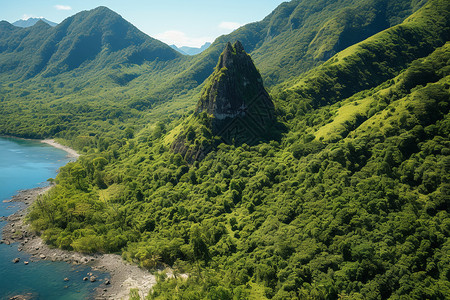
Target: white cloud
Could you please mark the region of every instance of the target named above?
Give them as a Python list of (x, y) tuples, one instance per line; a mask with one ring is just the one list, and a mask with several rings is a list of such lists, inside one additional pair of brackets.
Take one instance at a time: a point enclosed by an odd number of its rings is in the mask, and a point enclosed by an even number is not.
[(37, 17), (33, 15), (24, 14), (21, 19), (23, 20), (27, 20), (31, 18), (40, 18), (40, 19), (44, 18), (43, 16)]
[(226, 21), (219, 23), (219, 28), (233, 31), (234, 30), (242, 26), (243, 25), (236, 22), (224, 22)]
[(166, 31), (155, 35), (156, 36), (153, 37), (169, 45), (174, 44), (178, 47), (184, 46), (193, 47), (201, 47), (204, 43), (212, 41), (214, 39), (207, 37), (197, 37), (193, 38), (188, 36), (183, 32), (175, 30)]
[(73, 9), (69, 6), (65, 5), (55, 5), (54, 7), (58, 10), (71, 10)]

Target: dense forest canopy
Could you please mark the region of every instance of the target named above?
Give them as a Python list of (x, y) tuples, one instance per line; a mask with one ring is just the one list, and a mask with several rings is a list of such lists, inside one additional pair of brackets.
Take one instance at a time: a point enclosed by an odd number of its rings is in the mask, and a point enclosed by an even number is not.
[[(49, 245), (84, 252), (117, 252), (125, 259), (153, 271), (162, 266), (171, 266), (175, 276), (167, 279), (163, 274), (148, 299), (442, 299), (450, 297), (450, 220), (449, 216), (450, 168), (450, 90), (450, 3), (444, 0), (414, 1), (367, 0), (355, 1), (317, 1), (295, 0), (283, 4), (262, 21), (247, 25), (227, 36), (221, 37), (202, 54), (187, 57), (166, 49), (165, 45), (140, 34), (133, 26), (104, 7), (72, 17), (54, 28), (39, 23), (30, 29), (17, 29), (0, 22), (0, 78), (5, 79), (0, 88), (0, 133), (29, 137), (55, 137), (83, 153), (79, 160), (63, 167), (55, 180), (56, 186), (36, 202), (27, 219)], [(193, 143), (216, 138), (206, 123), (206, 114), (195, 119), (195, 106), (210, 83), (204, 79), (219, 77), (227, 71), (214, 69), (227, 41), (240, 40), (260, 72), (274, 105), (274, 113), (280, 135), (255, 144), (219, 143), (203, 159), (191, 160), (170, 146), (183, 127)], [(34, 55), (23, 50), (21, 61), (6, 66), (17, 38), (32, 42), (33, 33), (55, 39), (63, 24), (75, 32), (104, 14), (110, 17), (103, 22), (105, 28), (121, 28), (124, 35), (112, 37), (111, 31), (98, 27), (91, 38), (106, 41), (85, 60), (70, 60), (82, 39), (62, 37), (74, 44), (63, 51), (47, 48), (52, 55), (44, 69), (25, 70), (19, 66)], [(189, 273), (188, 279), (179, 278), (179, 273)], [(115, 61), (126, 53), (128, 61)]]

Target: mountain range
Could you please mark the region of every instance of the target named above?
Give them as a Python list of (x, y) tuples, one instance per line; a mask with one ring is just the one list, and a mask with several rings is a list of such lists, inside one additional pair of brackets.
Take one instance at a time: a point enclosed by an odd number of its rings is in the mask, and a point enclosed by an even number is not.
[[(348, 1), (339, 4), (335, 1), (330, 1), (325, 4), (315, 4), (305, 0), (298, 0), (283, 4), (262, 21), (244, 26), (231, 34), (218, 38), (208, 50), (198, 57), (192, 58), (187, 57), (176, 63), (175, 69), (165, 81), (164, 88), (157, 91), (166, 97), (172, 98), (173, 94), (167, 94), (167, 89), (176, 92), (183, 88), (195, 88), (204, 81), (212, 71), (225, 43), (240, 39), (259, 67), (266, 84), (271, 86), (291, 77), (297, 76), (329, 58), (333, 54), (384, 29), (399, 23), (410, 13), (423, 5), (424, 1), (415, 2), (414, 6), (407, 1), (398, 2), (392, 1), (364, 1), (355, 3)], [(14, 76), (34, 77), (37, 73), (60, 75), (65, 69), (59, 70), (61, 66), (68, 65), (70, 69), (83, 63), (90, 64), (89, 71), (106, 65), (97, 65), (98, 61), (121, 64), (125, 62), (115, 58), (123, 55), (113, 56), (117, 49), (108, 48), (107, 42), (117, 42), (129, 48), (125, 57), (131, 56), (133, 63), (152, 62), (157, 55), (147, 55), (160, 48), (160, 58), (166, 59), (178, 57), (171, 50), (148, 37), (116, 14), (106, 8), (102, 7), (91, 11), (82, 12), (70, 18), (48, 31), (42, 26), (35, 29), (47, 42), (43, 45), (36, 45), (38, 40), (29, 41), (35, 34), (28, 35), (22, 30), (11, 31), (5, 21), (0, 26), (0, 33), (5, 32), (10, 38), (2, 38), (1, 52), (0, 61), (0, 69), (6, 71), (10, 68), (14, 69)], [(55, 55), (55, 45), (65, 38), (77, 43), (89, 42), (91, 46), (84, 50), (84, 53), (75, 59), (69, 51)], [(136, 38), (148, 40), (146, 44), (141, 46), (142, 50), (131, 49), (127, 43)], [(26, 34), (22, 43), (29, 43), (27, 47), (17, 49), (16, 40)], [(35, 53), (26, 53), (27, 49), (34, 48), (41, 49)], [(103, 19), (99, 29), (95, 25), (101, 15)], [(23, 67), (31, 61), (35, 63), (27, 70)], [(74, 45), (67, 50), (77, 50), (78, 45)], [(108, 41), (99, 41), (106, 34)], [(187, 85), (180, 86), (180, 81), (186, 81)], [(68, 32), (65, 28), (73, 22)], [(13, 57), (7, 54), (15, 50)]]
[[(0, 77), (3, 82), (15, 82), (11, 93), (6, 91), (7, 97), (18, 97), (21, 102), (26, 94), (29, 99), (44, 97), (53, 105), (65, 111), (66, 103), (78, 102), (80, 98), (99, 97), (111, 107), (131, 106), (140, 108), (153, 107), (153, 113), (169, 111), (176, 114), (195, 105), (195, 96), (199, 93), (203, 83), (213, 70), (219, 56), (227, 42), (241, 41), (256, 64), (266, 85), (270, 88), (296, 78), (314, 67), (324, 62), (336, 52), (375, 33), (397, 24), (423, 5), (426, 1), (380, 1), (376, 0), (356, 1), (330, 1), (319, 4), (304, 0), (295, 0), (281, 5), (262, 21), (246, 25), (230, 34), (218, 38), (207, 50), (196, 56), (183, 56), (168, 46), (144, 34), (117, 14), (105, 7), (79, 13), (65, 20), (55, 27), (51, 27), (42, 22), (27, 28), (17, 28), (4, 21), (0, 22)], [(97, 102), (90, 102), (93, 109), (101, 111), (105, 107), (97, 107)], [(42, 107), (42, 113), (47, 113), (48, 107)], [(40, 84), (51, 88), (39, 89)], [(34, 126), (28, 123), (27, 130)]]
[(187, 55), (195, 55), (200, 53), (207, 49), (211, 44), (212, 43), (207, 42), (199, 48), (194, 47), (190, 47), (186, 46), (178, 47), (175, 45), (171, 45), (169, 46), (176, 50), (182, 54)]
[(59, 24), (50, 21), (44, 18), (29, 18), (25, 20), (23, 19), (13, 22), (12, 25), (19, 27), (24, 27), (22, 28), (30, 27), (34, 25), (40, 20), (41, 20), (46, 23), (53, 27)]
[[(339, 0), (323, 1), (293, 0), (283, 3), (264, 19), (247, 25), (216, 39), (207, 49), (196, 55), (184, 55), (145, 34), (105, 6), (79, 13), (52, 27), (42, 21), (23, 29), (0, 21), (0, 134), (34, 138), (56, 138), (83, 153), (79, 160), (61, 168), (53, 189), (34, 206), (28, 218), (33, 230), (41, 232), (43, 240), (56, 247), (83, 252), (120, 252), (123, 258), (151, 270), (172, 267), (173, 278), (161, 278), (149, 294), (150, 299), (442, 299), (450, 297), (449, 262), (449, 194), (450, 2), (443, 0)], [(187, 280), (176, 274), (189, 273)]]

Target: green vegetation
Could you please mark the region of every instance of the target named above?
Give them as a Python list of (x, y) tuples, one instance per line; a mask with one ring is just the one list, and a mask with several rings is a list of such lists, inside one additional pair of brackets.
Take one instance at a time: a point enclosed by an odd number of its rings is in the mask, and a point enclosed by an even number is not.
[(401, 24), (388, 29), (344, 50), (319, 67), (309, 72), (305, 77), (295, 78), (281, 85), (282, 89), (279, 97), (285, 100), (289, 110), (296, 114), (301, 114), (305, 107), (317, 107), (333, 103), (346, 98), (361, 90), (373, 88), (398, 74), (416, 58), (427, 56), (436, 48), (444, 44), (450, 36), (450, 23), (447, 13), (439, 13), (449, 11), (450, 5), (446, 2), (437, 1), (414, 14)]
[(262, 21), (246, 25), (228, 35), (219, 37), (215, 43), (200, 55), (192, 56), (182, 56), (169, 47), (147, 36), (113, 12), (104, 7), (79, 13), (53, 28), (41, 22), (30, 28), (18, 28), (4, 21), (0, 22), (0, 133), (33, 138), (56, 137), (71, 140), (78, 136), (84, 136), (122, 131), (124, 123), (140, 128), (168, 117), (177, 118), (194, 107), (197, 102), (202, 84), (212, 72), (226, 43), (240, 40), (257, 65), (266, 85), (270, 87), (301, 75), (343, 49), (391, 26), (398, 24), (423, 5), (426, 1), (412, 0), (311, 1), (307, 0), (296, 0), (281, 5)]
[[(447, 63), (450, 58), (450, 43), (425, 59), (417, 61), (408, 69), (378, 91), (367, 91), (354, 97), (374, 100), (361, 124), (349, 125), (347, 137), (334, 142), (315, 141), (313, 133), (325, 126), (339, 109), (339, 104), (308, 112), (301, 121), (288, 125), (291, 129), (282, 142), (238, 147), (222, 145), (200, 162), (189, 165), (179, 155), (171, 153), (160, 141), (159, 127), (145, 137), (129, 140), (124, 145), (112, 144), (105, 151), (84, 156), (76, 163), (72, 163), (63, 168), (57, 178), (58, 186), (29, 217), (36, 229), (43, 230), (43, 237), (55, 246), (82, 251), (123, 251), (124, 258), (151, 269), (163, 263), (172, 266), (179, 272), (189, 272), (189, 279), (177, 278), (159, 282), (151, 297), (157, 299), (176, 297), (224, 299), (245, 297), (259, 293), (273, 299), (293, 299), (315, 294), (317, 298), (335, 298), (341, 296), (372, 298), (382, 297), (443, 298), (450, 296), (448, 276), (448, 206), (445, 199), (448, 194), (448, 120), (450, 76)], [(423, 69), (432, 64), (437, 75), (436, 82), (413, 86), (409, 79), (416, 76), (423, 78)], [(347, 105), (354, 105), (352, 97)]]
[[(251, 24), (236, 31), (232, 36), (236, 39), (241, 40), (248, 51), (254, 59), (267, 85), (272, 86), (283, 82), (293, 77), (297, 76), (326, 61), (336, 53), (381, 31), (400, 23), (408, 16), (422, 6), (427, 1), (381, 0), (343, 1), (320, 1), (296, 0), (281, 4), (279, 8), (264, 19), (261, 23)], [(274, 53), (272, 49), (276, 49)]]
[[(175, 275), (169, 278), (162, 274), (148, 299), (444, 299), (450, 297), (450, 220), (449, 216), (450, 164), (450, 90), (449, 2), (444, 0), (431, 0), (410, 17), (411, 12), (424, 4), (420, 1), (384, 1), (361, 1), (347, 6), (347, 1), (294, 1), (283, 4), (262, 22), (248, 25), (227, 37), (223, 37), (201, 55), (95, 70), (81, 67), (54, 77), (36, 77), (22, 82), (14, 81), (0, 88), (1, 132), (27, 136), (55, 136), (83, 153), (79, 160), (63, 167), (54, 181), (58, 184), (34, 204), (27, 219), (49, 245), (84, 252), (118, 252), (126, 259), (150, 270), (169, 265)], [(271, 82), (276, 118), (286, 127), (282, 139), (249, 146), (220, 144), (201, 160), (188, 161), (170, 148), (179, 135), (192, 143), (187, 146), (217, 142), (206, 114), (182, 114), (193, 107), (200, 84), (212, 71), (205, 75), (198, 70), (207, 70), (221, 41), (238, 36), (252, 52), (266, 79), (272, 67), (281, 75)], [(270, 60), (269, 48), (276, 43), (288, 51), (294, 51), (279, 41), (289, 37), (298, 42), (297, 33), (319, 15), (320, 30), (309, 32), (309, 44), (297, 43), (298, 54), (314, 40), (306, 56), (296, 56), (275, 68), (284, 52)], [(332, 42), (346, 36), (347, 29), (358, 30), (364, 38), (379, 31), (377, 24), (396, 25), (346, 49), (338, 49)], [(65, 91), (58, 96), (57, 86), (76, 88), (77, 83), (69, 83), (72, 72), (100, 80), (72, 93)], [(151, 95), (170, 95), (179, 100), (167, 102)], [(186, 90), (174, 89), (157, 94), (175, 82)], [(153, 89), (148, 86), (170, 77), (167, 84)], [(328, 56), (332, 58), (323, 64), (297, 77)], [(270, 33), (272, 40), (258, 34), (259, 27)], [(185, 109), (173, 115), (169, 112), (180, 107)], [(328, 36), (340, 27), (338, 37)], [(308, 64), (307, 55), (318, 60)], [(181, 75), (171, 77), (177, 67)], [(324, 16), (340, 11), (330, 19)], [(380, 21), (380, 11), (387, 12)], [(106, 86), (94, 93), (103, 82)], [(32, 89), (37, 87), (40, 99)]]

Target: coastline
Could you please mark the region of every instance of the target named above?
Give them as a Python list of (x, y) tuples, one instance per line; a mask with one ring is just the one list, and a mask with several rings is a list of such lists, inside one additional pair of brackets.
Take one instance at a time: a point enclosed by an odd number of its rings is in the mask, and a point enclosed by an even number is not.
[[(129, 299), (130, 289), (137, 289), (141, 298), (145, 297), (156, 282), (156, 277), (149, 272), (127, 262), (123, 260), (121, 256), (116, 254), (86, 254), (49, 247), (43, 241), (37, 234), (33, 232), (25, 221), (29, 208), (38, 197), (50, 190), (54, 186), (50, 185), (45, 187), (39, 187), (20, 191), (10, 199), (4, 202), (21, 202), (25, 204), (25, 207), (6, 218), (7, 223), (3, 228), (3, 235), (0, 243), (4, 243), (8, 245), (14, 243), (19, 243), (18, 247), (18, 251), (24, 251), (32, 256), (29, 264), (40, 260), (63, 261), (73, 264), (83, 264), (91, 267), (91, 271), (99, 271), (109, 273), (108, 277), (95, 279), (103, 283), (94, 291), (93, 299)], [(66, 151), (69, 158), (78, 158), (79, 154), (75, 150), (57, 143), (53, 140), (45, 140), (40, 142), (42, 142)]]
[(44, 139), (46, 140), (41, 140), (41, 142), (49, 145), (54, 147), (55, 148), (63, 150), (69, 154), (67, 156), (70, 158), (78, 159), (80, 155), (73, 149), (67, 146), (65, 146), (56, 142), (54, 139)]
[(70, 158), (78, 159), (80, 155), (80, 154), (73, 149), (67, 146), (65, 146), (57, 142), (53, 139), (45, 139), (43, 140), (26, 138), (14, 136), (6, 135), (0, 135), (0, 137), (6, 138), (10, 138), (24, 140), (35, 141), (47, 144), (55, 148), (63, 150), (67, 153), (67, 157)]

